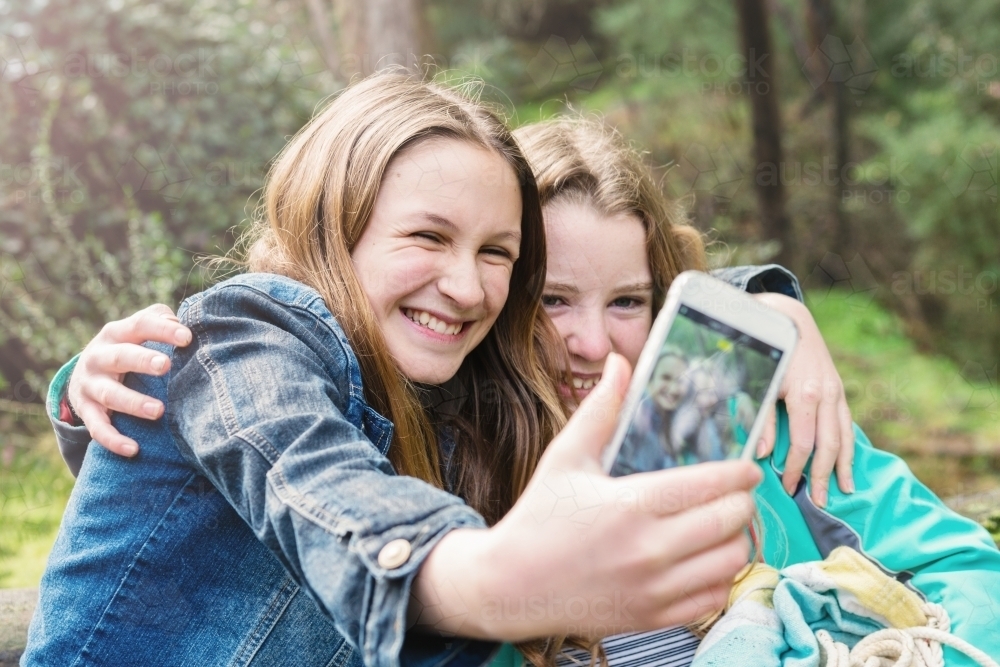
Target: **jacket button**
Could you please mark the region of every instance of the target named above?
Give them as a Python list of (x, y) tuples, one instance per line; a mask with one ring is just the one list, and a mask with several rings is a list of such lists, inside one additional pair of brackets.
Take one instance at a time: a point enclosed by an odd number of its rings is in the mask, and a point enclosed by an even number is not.
[(407, 561), (411, 553), (411, 544), (405, 539), (394, 539), (383, 546), (378, 555), (378, 563), (382, 568), (389, 569), (394, 569), (399, 567)]

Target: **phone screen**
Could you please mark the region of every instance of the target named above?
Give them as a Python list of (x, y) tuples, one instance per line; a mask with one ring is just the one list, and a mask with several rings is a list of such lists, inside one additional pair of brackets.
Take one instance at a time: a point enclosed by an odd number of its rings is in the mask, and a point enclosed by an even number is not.
[(611, 470), (613, 476), (656, 470), (706, 461), (739, 458), (782, 356), (782, 351), (767, 344), (682, 303), (655, 361), (652, 374), (644, 390)]

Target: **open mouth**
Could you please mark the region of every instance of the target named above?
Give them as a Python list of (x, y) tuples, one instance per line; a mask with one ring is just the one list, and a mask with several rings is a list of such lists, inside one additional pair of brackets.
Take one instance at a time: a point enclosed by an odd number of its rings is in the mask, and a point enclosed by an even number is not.
[(570, 383), (560, 383), (559, 392), (565, 399), (575, 402), (581, 400), (586, 397), (595, 386), (599, 383), (601, 376), (597, 374), (578, 375), (573, 373)]
[(600, 376), (582, 377), (575, 375), (573, 375), (572, 383), (575, 390), (588, 390), (593, 388), (600, 380)]
[(465, 325), (463, 322), (448, 323), (438, 318), (426, 311), (408, 308), (403, 308), (403, 314), (416, 324), (435, 333), (447, 336), (456, 336), (460, 335)]

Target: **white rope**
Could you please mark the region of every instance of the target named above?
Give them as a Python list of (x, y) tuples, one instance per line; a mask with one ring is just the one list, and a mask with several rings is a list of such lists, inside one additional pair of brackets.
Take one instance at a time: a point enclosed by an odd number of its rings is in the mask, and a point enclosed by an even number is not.
[(884, 629), (865, 637), (850, 650), (845, 644), (836, 642), (827, 631), (821, 630), (816, 633), (825, 667), (944, 667), (943, 645), (949, 646), (973, 659), (982, 667), (1000, 667), (997, 663), (984, 653), (964, 640), (950, 634), (950, 620), (944, 608), (939, 605), (927, 602), (921, 607), (928, 620), (926, 625), (902, 629)]

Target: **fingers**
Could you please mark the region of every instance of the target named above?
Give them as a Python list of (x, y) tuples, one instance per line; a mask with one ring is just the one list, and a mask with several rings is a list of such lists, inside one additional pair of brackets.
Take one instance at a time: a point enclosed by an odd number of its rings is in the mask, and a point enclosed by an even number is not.
[(751, 491), (763, 476), (757, 465), (751, 462), (734, 460), (709, 462), (657, 471), (632, 474), (618, 479), (619, 490), (617, 495), (621, 509), (627, 510), (632, 509), (651, 512), (662, 517), (673, 515), (697, 506), (716, 501), (733, 493)]
[(164, 409), (163, 402), (128, 388), (122, 384), (105, 377), (95, 377), (90, 381), (84, 400), (88, 399), (107, 411), (119, 412), (144, 419), (155, 420), (162, 416)]
[(630, 378), (631, 372), (627, 361), (620, 355), (611, 352), (607, 358), (600, 382), (582, 402), (554, 443), (560, 443), (555, 449), (563, 450), (569, 447), (593, 459), (598, 456), (611, 439), (617, 424), (617, 419)]
[(673, 536), (675, 541), (670, 546), (668, 555), (671, 563), (716, 547), (743, 533), (753, 517), (755, 504), (749, 492), (739, 491), (660, 520), (664, 531), (660, 534)]
[(75, 409), (86, 425), (93, 439), (113, 453), (127, 457), (133, 457), (138, 451), (138, 446), (135, 441), (120, 434), (111, 424), (108, 414), (95, 403), (86, 401)]
[(763, 458), (769, 455), (773, 450), (776, 438), (776, 406), (772, 404), (768, 410), (768, 414), (765, 420), (763, 432), (757, 444), (756, 457)]
[(725, 607), (735, 578), (750, 560), (750, 541), (742, 531), (724, 543), (715, 548), (697, 554), (674, 565), (665, 574), (665, 593), (674, 601), (664, 611), (664, 618), (660, 621), (666, 626), (692, 622)]
[(81, 359), (89, 372), (95, 373), (116, 375), (120, 376), (132, 372), (158, 376), (165, 374), (170, 369), (170, 358), (166, 355), (134, 343), (114, 343), (92, 348)]
[(819, 507), (825, 507), (827, 502), (829, 485), (829, 479), (841, 448), (840, 426), (836, 403), (832, 401), (825, 401), (819, 405), (817, 424), (817, 442), (810, 473), (811, 496), (815, 504)]
[(191, 331), (181, 323), (166, 305), (156, 304), (134, 314), (125, 319), (109, 323), (102, 330), (101, 335), (107, 338), (109, 342), (141, 344), (150, 341), (183, 347), (191, 342)]
[(845, 493), (852, 493), (856, 490), (853, 475), (854, 444), (855, 436), (849, 408), (845, 400), (841, 400), (837, 407), (840, 424), (840, 434), (841, 442), (836, 465), (838, 484), (841, 491)]
[(820, 397), (812, 391), (814, 382), (809, 380), (800, 391), (801, 396), (791, 396), (787, 399), (790, 437), (790, 446), (782, 479), (782, 485), (791, 496), (797, 487), (805, 465), (815, 445), (817, 409)]

